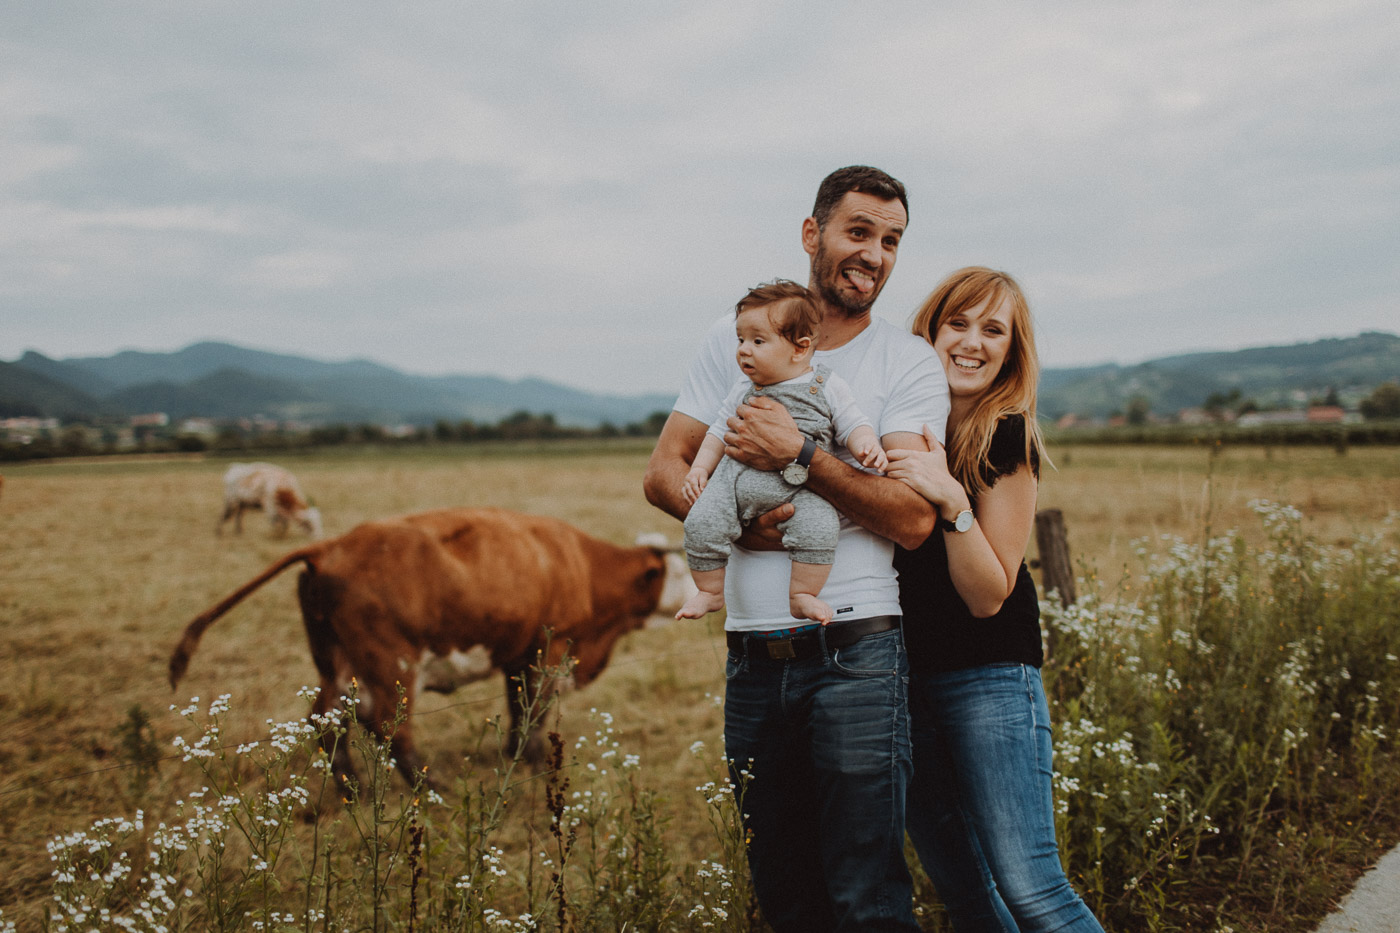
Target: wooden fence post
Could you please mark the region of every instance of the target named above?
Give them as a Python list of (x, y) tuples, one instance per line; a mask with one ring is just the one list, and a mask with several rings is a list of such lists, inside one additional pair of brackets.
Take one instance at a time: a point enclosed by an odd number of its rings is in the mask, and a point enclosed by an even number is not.
[[(1043, 590), (1048, 594), (1051, 590), (1057, 591), (1062, 607), (1067, 607), (1076, 601), (1077, 596), (1062, 512), (1060, 509), (1045, 509), (1036, 513), (1035, 524), (1037, 546), (1039, 554), (1038, 562), (1041, 572)], [(1054, 652), (1054, 630), (1047, 628), (1046, 633), (1045, 655), (1047, 662)]]
[(1036, 536), (1043, 590), (1048, 593), (1053, 590), (1058, 592), (1062, 606), (1067, 607), (1077, 600), (1074, 578), (1062, 513), (1061, 509), (1046, 509), (1038, 512), (1035, 517)]

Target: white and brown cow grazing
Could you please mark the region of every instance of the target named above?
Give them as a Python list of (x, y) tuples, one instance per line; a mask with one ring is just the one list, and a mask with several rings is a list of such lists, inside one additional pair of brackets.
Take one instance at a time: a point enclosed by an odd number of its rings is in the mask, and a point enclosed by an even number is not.
[[(500, 669), (504, 674), (512, 725), (508, 753), (518, 749), (524, 711), (549, 687), (539, 671), (557, 667), (569, 656), (575, 685), (587, 685), (605, 668), (615, 644), (625, 633), (641, 627), (657, 606), (667, 577), (665, 553), (655, 546), (623, 547), (599, 540), (560, 520), (491, 508), (462, 508), (428, 512), (361, 524), (346, 534), (290, 552), (188, 624), (168, 663), (172, 688), (178, 684), (205, 629), (235, 605), (291, 565), (304, 564), (298, 583), (300, 608), (321, 687), (312, 715), (338, 709), (353, 676), (358, 682), (357, 716), (381, 738), (390, 733), (401, 688), (408, 715), (421, 688), (420, 665), (430, 658), (455, 657), (476, 665), (476, 680)], [(392, 732), (392, 748), (399, 770), (412, 783), (423, 765), (413, 746), (411, 717)], [(336, 746), (334, 768), (338, 777), (353, 773), (345, 744)], [(523, 752), (537, 761), (544, 748), (539, 735), (530, 735)]]
[(235, 533), (241, 533), (242, 512), (246, 510), (262, 510), (267, 514), (276, 533), (285, 535), (289, 525), (293, 522), (317, 540), (323, 535), (321, 516), (317, 508), (309, 506), (295, 477), (287, 470), (272, 464), (260, 463), (234, 463), (224, 475), (224, 510), (215, 532), (221, 535), (224, 524), (232, 517)]

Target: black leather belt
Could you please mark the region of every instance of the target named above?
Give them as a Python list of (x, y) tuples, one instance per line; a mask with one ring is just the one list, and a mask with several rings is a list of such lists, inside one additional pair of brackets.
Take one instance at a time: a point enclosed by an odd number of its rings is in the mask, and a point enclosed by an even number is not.
[(747, 637), (745, 632), (726, 631), (727, 647), (742, 654), (748, 646), (774, 660), (800, 659), (819, 653), (822, 649), (823, 640), (828, 650), (849, 646), (865, 636), (887, 631), (899, 627), (899, 616), (886, 615), (830, 624), (816, 630), (797, 634), (787, 638), (765, 638), (757, 636)]

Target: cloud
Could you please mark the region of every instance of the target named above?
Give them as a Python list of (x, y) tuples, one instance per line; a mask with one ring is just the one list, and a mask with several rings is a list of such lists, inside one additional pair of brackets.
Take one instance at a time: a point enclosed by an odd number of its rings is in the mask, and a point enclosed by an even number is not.
[(877, 163), (910, 185), (911, 225), (879, 314), (900, 323), (940, 277), (961, 264), (990, 264), (1016, 273), (1031, 297), (1048, 366), (1392, 328), (1400, 278), (1391, 255), (1399, 238), (1399, 15), (1389, 2), (965, 4), (896, 3), (871, 12), (838, 2), (470, 8), (446, 1), (401, 8), (354, 2), (330, 8), (266, 2), (231, 7), (154, 4), (7, 7), (0, 15), (0, 359), (34, 347), (56, 356), (106, 353), (127, 345), (166, 350), (208, 337), (333, 359), (366, 356), (414, 371), (538, 375), (596, 390), (675, 390), (696, 340), (745, 288), (775, 276), (806, 278), (797, 232), (822, 175), (843, 163)]

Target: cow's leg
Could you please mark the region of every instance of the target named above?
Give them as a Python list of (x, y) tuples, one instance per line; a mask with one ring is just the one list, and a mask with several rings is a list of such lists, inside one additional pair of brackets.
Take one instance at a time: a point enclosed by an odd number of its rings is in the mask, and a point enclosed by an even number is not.
[(503, 667), (510, 723), (504, 754), (513, 758), (517, 756), (531, 764), (537, 764), (545, 760), (548, 745), (541, 734), (545, 711), (553, 695), (555, 678), (539, 669), (537, 663), (513, 663)]
[(226, 500), (221, 518), (217, 524), (215, 530), (216, 536), (222, 535), (224, 526), (233, 515), (234, 511), (233, 505), (230, 501)]
[(234, 512), (234, 530), (235, 534), (242, 534), (242, 516), (243, 512), (246, 507), (245, 503), (239, 500)]
[(350, 783), (357, 779), (349, 751), (349, 729), (353, 719), (341, 703), (340, 668), (347, 662), (330, 619), (334, 599), (323, 581), (319, 581), (313, 571), (305, 570), (298, 576), (298, 597), (312, 657), (320, 678), (320, 690), (312, 710), (313, 716), (338, 715), (342, 726), (339, 736), (333, 731), (322, 733), (320, 743), (330, 757), (334, 777), (342, 795), (348, 794)]
[(331, 761), (332, 774), (341, 795), (348, 798), (352, 784), (358, 779), (349, 753), (349, 728), (352, 723), (352, 716), (343, 706), (335, 680), (322, 677), (320, 691), (313, 705), (311, 718), (313, 726), (319, 728), (318, 723), (326, 723), (326, 717), (338, 718), (341, 728), (324, 730), (319, 737), (320, 745)]
[(397, 654), (386, 650), (373, 659), (360, 656), (353, 661), (357, 670), (364, 670), (362, 689), (370, 706), (367, 725), (380, 740), (389, 742), (391, 754), (400, 773), (411, 786), (421, 780), (429, 787), (438, 787), (428, 778), (425, 764), (417, 752), (413, 741), (411, 721), (415, 696), (415, 677), (405, 677), (398, 671)]

